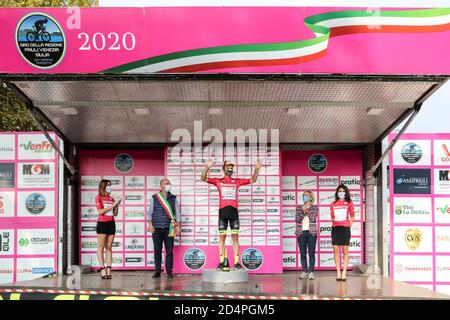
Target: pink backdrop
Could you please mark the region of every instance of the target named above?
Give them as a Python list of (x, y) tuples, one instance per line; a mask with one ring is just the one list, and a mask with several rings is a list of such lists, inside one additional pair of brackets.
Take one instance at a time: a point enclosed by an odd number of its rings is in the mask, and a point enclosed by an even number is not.
[[(325, 270), (334, 269), (333, 253), (331, 243), (331, 218), (329, 214), (329, 205), (334, 199), (334, 193), (338, 185), (319, 186), (319, 179), (334, 178), (337, 184), (345, 180), (357, 179), (361, 182), (362, 166), (362, 156), (360, 151), (284, 151), (282, 155), (283, 159), (283, 236), (284, 244), (283, 251), (284, 269), (297, 270), (301, 269), (300, 257), (297, 240), (295, 234), (295, 206), (303, 203), (301, 198), (304, 191), (308, 190), (313, 192), (316, 198), (316, 203), (319, 207), (319, 219), (318, 223), (319, 233), (317, 241), (316, 262), (316, 270)], [(355, 220), (352, 230), (349, 265), (364, 263), (363, 210), (362, 200), (363, 196), (363, 189), (361, 185), (354, 183), (348, 185), (356, 210), (359, 210), (359, 214), (355, 216)], [(328, 167), (321, 173), (313, 173), (308, 166), (308, 160), (312, 154), (320, 154), (326, 157), (328, 161)], [(316, 178), (316, 186), (298, 186), (301, 177), (307, 179)], [(293, 196), (295, 200), (288, 202), (288, 196)], [(289, 177), (294, 185), (287, 183)], [(354, 197), (359, 194), (359, 201)]]
[[(82, 8), (77, 16), (70, 10), (54, 8), (32, 9), (28, 8), (14, 9), (1, 9), (0, 24), (3, 34), (4, 43), (0, 48), (0, 73), (96, 73), (128, 63), (160, 55), (188, 50), (229, 45), (275, 43), (313, 39), (315, 34), (303, 23), (305, 18), (320, 13), (354, 10), (371, 10), (366, 8), (319, 8), (285, 7), (185, 7), (160, 8)], [(322, 56), (311, 61), (274, 63), (268, 66), (255, 66), (245, 63), (240, 66), (230, 66), (223, 68), (212, 65), (198, 71), (211, 72), (288, 72), (300, 73), (411, 74), (450, 74), (450, 62), (447, 58), (450, 53), (450, 42), (446, 41), (450, 36), (450, 23), (444, 19), (437, 32), (426, 30), (401, 30), (377, 32), (366, 27), (356, 31), (346, 30), (351, 33), (330, 38), (326, 51), (322, 52)], [(16, 48), (15, 31), (21, 18), (32, 12), (42, 12), (54, 17), (63, 28), (66, 39), (67, 49), (61, 63), (50, 70), (43, 70), (32, 66), (23, 59)], [(136, 44), (132, 50), (126, 50), (123, 46), (118, 50), (95, 50), (92, 41), (96, 33), (97, 40), (112, 32), (117, 33), (120, 46), (125, 33), (135, 34)], [(80, 50), (88, 36), (90, 41), (91, 50)], [(106, 37), (106, 49), (112, 44)], [(422, 22), (415, 20), (415, 25), (420, 27)]]

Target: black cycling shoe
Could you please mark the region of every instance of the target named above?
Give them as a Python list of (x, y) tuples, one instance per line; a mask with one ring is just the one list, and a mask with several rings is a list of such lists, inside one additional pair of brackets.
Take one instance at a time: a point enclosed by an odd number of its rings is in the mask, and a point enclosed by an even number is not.
[(230, 267), (228, 258), (225, 258), (223, 265), (222, 271), (230, 271)]
[(239, 262), (234, 265), (234, 270), (243, 270), (243, 268)]
[(223, 270), (224, 264), (222, 261), (221, 264), (220, 262), (216, 269), (219, 270)]

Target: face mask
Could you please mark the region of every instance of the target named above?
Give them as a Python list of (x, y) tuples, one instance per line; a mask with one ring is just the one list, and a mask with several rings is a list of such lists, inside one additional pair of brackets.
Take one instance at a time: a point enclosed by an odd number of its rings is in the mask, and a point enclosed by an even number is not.
[(310, 196), (306, 195), (304, 196), (303, 197), (303, 201), (306, 203), (310, 201)]
[(111, 194), (112, 190), (113, 189), (109, 186), (108, 185), (105, 189), (105, 191), (109, 194)]
[(228, 169), (226, 170), (225, 171), (225, 175), (230, 176), (233, 174), (233, 170), (232, 169)]
[(165, 191), (168, 192), (171, 190), (171, 186), (172, 185), (168, 184), (166, 185), (165, 186)]
[(342, 200), (345, 199), (345, 192), (338, 192), (338, 198)]

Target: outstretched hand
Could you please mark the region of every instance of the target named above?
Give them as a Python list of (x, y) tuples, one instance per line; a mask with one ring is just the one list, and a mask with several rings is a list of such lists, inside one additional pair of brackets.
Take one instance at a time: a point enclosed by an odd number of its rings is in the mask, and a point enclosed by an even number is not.
[(206, 164), (206, 166), (208, 169), (212, 167), (213, 162), (212, 159), (209, 159)]
[(257, 161), (255, 167), (255, 168), (259, 170), (262, 166), (262, 164), (260, 160), (261, 159), (257, 159)]

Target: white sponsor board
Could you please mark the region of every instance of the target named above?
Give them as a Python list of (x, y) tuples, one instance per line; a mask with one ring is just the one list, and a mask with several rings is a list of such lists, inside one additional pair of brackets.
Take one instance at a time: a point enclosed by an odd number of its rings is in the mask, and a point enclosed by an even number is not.
[(55, 259), (51, 258), (17, 258), (16, 273), (17, 275), (16, 280), (19, 281), (23, 281), (30, 280), (42, 277), (52, 273), (56, 272), (55, 267)]
[(81, 182), (80, 182), (82, 191), (83, 190), (98, 190), (99, 184), (102, 178), (101, 176), (81, 176)]
[(16, 151), (15, 140), (15, 135), (13, 134), (4, 134), (0, 135), (0, 160), (15, 160)]
[(18, 163), (18, 188), (55, 188), (55, 164), (48, 162), (40, 162), (38, 163), (29, 162), (25, 163)]
[(19, 191), (17, 198), (18, 203), (17, 210), (17, 217), (51, 217), (55, 216), (55, 191)]
[(432, 227), (416, 226), (411, 226), (405, 227), (401, 226), (394, 226), (394, 252), (399, 253), (411, 253), (415, 252), (422, 253), (431, 253), (433, 250), (433, 240)]
[[(46, 138), (43, 134), (18, 134), (18, 160), (49, 160), (55, 158), (55, 153), (53, 148)], [(53, 141), (55, 141), (55, 134), (49, 134)]]
[(14, 229), (0, 229), (0, 256), (13, 255), (14, 255), (15, 241), (14, 233)]
[(433, 282), (433, 257), (425, 255), (421, 256), (417, 255), (394, 255), (393, 276), (394, 280), (401, 281), (414, 281)]
[(14, 259), (10, 258), (0, 258), (0, 284), (13, 283), (14, 267)]
[(445, 166), (446, 166), (450, 165), (450, 140), (434, 140), (434, 148), (433, 152), (434, 156), (434, 165)]
[(295, 176), (282, 176), (282, 190), (295, 190)]
[(450, 198), (446, 198), (436, 197), (434, 199), (434, 211), (435, 223), (445, 224), (444, 223), (450, 224)]
[(361, 177), (359, 176), (341, 176), (340, 179), (340, 184), (343, 184), (347, 186), (349, 190), (360, 190), (361, 186)]
[(302, 190), (318, 189), (317, 188), (317, 177), (315, 176), (297, 176), (297, 189)]
[(393, 161), (394, 165), (415, 165), (413, 166), (422, 165), (431, 165), (431, 140), (401, 140), (394, 146), (393, 151)]
[(146, 227), (146, 223), (144, 222), (125, 222), (125, 236), (143, 236), (145, 235)]
[(2, 218), (9, 218), (14, 217), (15, 205), (15, 199), (14, 192), (12, 191), (0, 191), (0, 222)]
[(47, 254), (51, 255), (55, 254), (55, 229), (17, 229), (17, 255), (34, 255)]
[(443, 253), (450, 253), (450, 226), (436, 226), (435, 229), (435, 248), (436, 252)]
[(145, 176), (125, 176), (125, 189), (132, 190), (140, 190), (145, 189)]
[(283, 267), (290, 268), (295, 268), (296, 266), (296, 254), (294, 253), (283, 253)]

